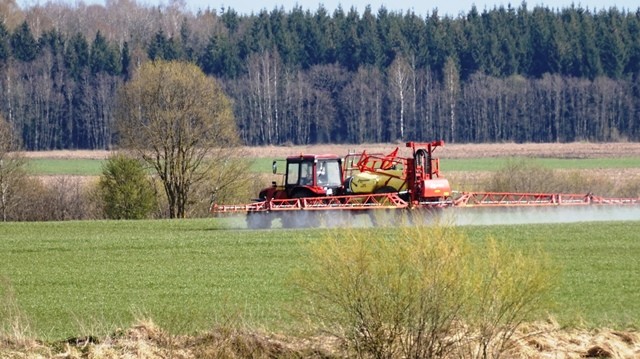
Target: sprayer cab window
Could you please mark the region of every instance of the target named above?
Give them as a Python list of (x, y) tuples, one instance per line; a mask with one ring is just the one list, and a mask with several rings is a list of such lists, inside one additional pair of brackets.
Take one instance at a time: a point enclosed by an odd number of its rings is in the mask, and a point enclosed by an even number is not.
[(312, 185), (313, 183), (313, 164), (309, 162), (302, 162), (300, 165), (300, 185)]
[(299, 164), (297, 163), (290, 163), (288, 164), (287, 173), (287, 185), (294, 185), (298, 183), (299, 175)]

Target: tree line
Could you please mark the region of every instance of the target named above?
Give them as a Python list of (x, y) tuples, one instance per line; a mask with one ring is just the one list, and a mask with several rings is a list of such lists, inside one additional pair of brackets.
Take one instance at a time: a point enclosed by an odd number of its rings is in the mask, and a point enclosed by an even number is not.
[(187, 11), (179, 0), (160, 7), (142, 6), (131, 0), (108, 0), (105, 5), (68, 5), (52, 2), (21, 9), (11, 0), (0, 5), (0, 112), (18, 132), (28, 150), (69, 149), (111, 149), (118, 141), (114, 119), (118, 106), (117, 93), (143, 63), (152, 60), (185, 61), (198, 65), (206, 74), (218, 78), (229, 97), (233, 98), (234, 114), (242, 141), (248, 145), (324, 143), (328, 142), (351, 143), (442, 139), (452, 142), (544, 142), (640, 140), (640, 8), (633, 11), (616, 9), (596, 10), (573, 6), (557, 10), (541, 6), (498, 7), (480, 12), (475, 7), (457, 17), (441, 16), (435, 10), (427, 15), (367, 8), (362, 12), (339, 8), (331, 13), (321, 6), (316, 11), (277, 8), (243, 16), (231, 9)]

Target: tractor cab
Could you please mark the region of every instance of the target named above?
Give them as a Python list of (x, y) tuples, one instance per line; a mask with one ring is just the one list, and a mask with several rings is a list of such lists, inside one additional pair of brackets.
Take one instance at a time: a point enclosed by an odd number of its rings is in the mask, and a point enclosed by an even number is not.
[(330, 196), (339, 194), (342, 190), (342, 171), (341, 164), (342, 160), (339, 156), (333, 155), (301, 155), (288, 157), (286, 161), (285, 188), (288, 198), (294, 198), (324, 196)]

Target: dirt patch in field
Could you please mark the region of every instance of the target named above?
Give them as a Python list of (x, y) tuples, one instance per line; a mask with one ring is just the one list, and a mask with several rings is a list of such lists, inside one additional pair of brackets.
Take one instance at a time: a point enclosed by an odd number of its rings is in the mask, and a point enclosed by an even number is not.
[[(171, 335), (148, 321), (125, 330), (119, 330), (104, 339), (93, 336), (70, 338), (61, 342), (47, 344), (25, 338), (13, 339), (0, 336), (0, 356), (14, 358), (35, 357), (78, 358), (84, 357), (95, 358), (199, 358), (203, 357), (248, 358), (273, 358), (277, 357), (298, 358), (341, 358), (346, 357), (341, 340), (335, 337), (321, 336), (303, 338), (284, 335), (226, 328), (219, 328), (206, 333), (190, 336)], [(621, 331), (606, 329), (589, 330), (585, 329), (562, 329), (552, 323), (538, 323), (523, 326), (514, 335), (502, 357), (521, 358), (636, 358), (640, 355), (640, 334), (636, 331)]]
[[(560, 158), (607, 158), (640, 156), (640, 143), (623, 142), (611, 143), (593, 143), (578, 142), (574, 143), (556, 143), (550, 144), (528, 143), (520, 144), (512, 143), (490, 144), (448, 144), (437, 150), (438, 156), (444, 158), (465, 158), (518, 156)], [(359, 153), (365, 150), (370, 153), (387, 153), (398, 147), (403, 151), (408, 151), (403, 143), (388, 144), (331, 145), (287, 146), (270, 146), (242, 147), (242, 153), (255, 158), (278, 158), (303, 153), (323, 154), (327, 153), (343, 155), (351, 151)], [(25, 156), (29, 158), (74, 159), (104, 159), (111, 155), (110, 151), (60, 150), (56, 151), (24, 152)]]
[[(548, 144), (528, 143), (520, 144), (512, 143), (490, 144), (448, 144), (437, 150), (438, 156), (442, 158), (506, 157), (513, 156), (556, 158), (607, 158), (640, 156), (640, 143), (619, 142), (615, 143), (558, 143)], [(370, 153), (387, 153), (398, 147), (403, 151), (409, 151), (403, 144), (363, 144), (359, 145), (325, 145), (303, 146), (277, 146), (247, 147), (243, 149), (253, 157), (284, 157), (301, 153), (321, 154), (328, 153), (343, 155), (351, 151), (359, 153), (365, 150)]]
[(51, 151), (26, 151), (21, 153), (27, 158), (40, 159), (97, 159), (99, 160), (108, 158), (112, 152), (103, 150), (55, 150)]

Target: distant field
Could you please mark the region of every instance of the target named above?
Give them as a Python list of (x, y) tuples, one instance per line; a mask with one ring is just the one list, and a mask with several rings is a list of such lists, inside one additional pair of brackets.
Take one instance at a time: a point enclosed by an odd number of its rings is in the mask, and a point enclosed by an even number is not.
[[(151, 318), (159, 325), (174, 332), (185, 333), (207, 329), (220, 322), (237, 323), (279, 332), (298, 326), (288, 309), (294, 306), (299, 295), (288, 284), (290, 270), (305, 265), (304, 244), (325, 236), (325, 230), (239, 230), (243, 223), (217, 219), (193, 220), (48, 222), (44, 223), (0, 223), (0, 301), (17, 304), (39, 338), (58, 339), (87, 334), (103, 335), (119, 327), (127, 327), (140, 318)], [(626, 327), (640, 322), (640, 303), (637, 292), (640, 287), (640, 267), (636, 264), (640, 255), (640, 221), (540, 225), (489, 226), (461, 227), (474, 239), (492, 236), (524, 251), (541, 246), (561, 269), (557, 287), (553, 294), (555, 305), (549, 312), (564, 325), (585, 323), (590, 326)], [(394, 236), (394, 229), (387, 228), (376, 231)]]
[(34, 159), (30, 159), (28, 165), (28, 169), (31, 174), (38, 175), (76, 175), (89, 176), (100, 175), (104, 161), (106, 160), (94, 159), (49, 159), (38, 158)]
[[(640, 156), (636, 157), (606, 158), (585, 159), (541, 158), (526, 158), (527, 161), (532, 161), (544, 167), (552, 169), (566, 169), (571, 170), (594, 169), (607, 169), (640, 168)], [(445, 173), (448, 171), (495, 171), (504, 167), (508, 160), (519, 159), (518, 157), (490, 157), (488, 158), (470, 158), (440, 159), (441, 170)], [(257, 158), (251, 168), (253, 172), (266, 173), (270, 173), (273, 159), (269, 158)]]

